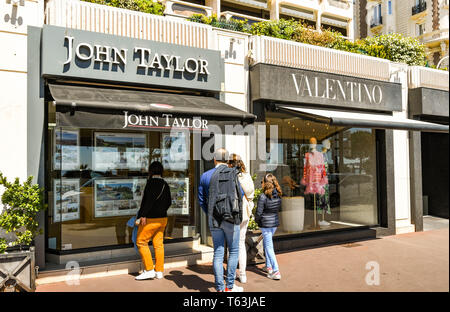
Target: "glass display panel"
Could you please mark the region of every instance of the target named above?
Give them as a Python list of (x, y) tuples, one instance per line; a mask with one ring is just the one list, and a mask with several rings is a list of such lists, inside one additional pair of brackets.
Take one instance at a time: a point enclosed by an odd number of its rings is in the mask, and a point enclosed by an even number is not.
[[(280, 225), (275, 235), (336, 229), (378, 224), (376, 145), (374, 129), (337, 127), (300, 118), (286, 113), (272, 112), (266, 112), (266, 131), (267, 135), (266, 148), (267, 156), (264, 165), (254, 163), (252, 170), (258, 175), (254, 187), (261, 187), (262, 177), (269, 172), (275, 175), (281, 187), (283, 193), (282, 206), (280, 213)], [(271, 127), (276, 127), (276, 131), (272, 128), (273, 134), (277, 133), (276, 139), (270, 136)]]
[(48, 148), (47, 167), (51, 169), (47, 171), (48, 217), (47, 245), (49, 249), (63, 250), (131, 244), (132, 229), (125, 224), (139, 209), (149, 173), (149, 166), (152, 161), (159, 161), (163, 163), (164, 169), (163, 177), (171, 187), (172, 205), (168, 211), (168, 222), (165, 232), (165, 239), (187, 238), (196, 235), (195, 213), (193, 192), (194, 162), (191, 157), (192, 151), (190, 142), (193, 136), (188, 132), (181, 132), (171, 136), (169, 132), (158, 130), (147, 131), (133, 130), (70, 128), (56, 127), (54, 107), (49, 103), (49, 124), (47, 138)]

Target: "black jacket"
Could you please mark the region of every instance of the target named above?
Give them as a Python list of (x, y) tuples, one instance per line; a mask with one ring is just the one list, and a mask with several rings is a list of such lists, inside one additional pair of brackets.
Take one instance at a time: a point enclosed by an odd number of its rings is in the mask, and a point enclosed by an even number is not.
[[(167, 217), (167, 211), (171, 204), (171, 197), (170, 188), (166, 181), (161, 178), (150, 178), (147, 182), (144, 192), (142, 200), (140, 209), (138, 213), (137, 218), (145, 217), (146, 218), (160, 218)], [(161, 193), (161, 195), (158, 199), (158, 197)]]
[(279, 218), (278, 213), (281, 209), (281, 199), (278, 195), (277, 190), (276, 192), (275, 188), (272, 194), (272, 198), (267, 197), (263, 192), (258, 199), (257, 207), (255, 215), (255, 220), (260, 228), (279, 227)]
[(210, 229), (219, 227), (223, 220), (236, 225), (241, 224), (242, 216), (242, 202), (241, 187), (238, 178), (238, 174), (236, 168), (230, 168), (227, 166), (218, 166), (212, 175), (209, 183), (208, 208), (208, 224)]

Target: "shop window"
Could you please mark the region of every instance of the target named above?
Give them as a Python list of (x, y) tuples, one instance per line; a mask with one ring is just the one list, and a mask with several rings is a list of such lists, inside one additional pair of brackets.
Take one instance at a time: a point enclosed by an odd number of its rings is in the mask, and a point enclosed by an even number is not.
[(49, 175), (47, 180), (48, 200), (48, 248), (60, 250), (131, 244), (132, 229), (125, 224), (138, 211), (148, 176), (151, 161), (161, 161), (164, 167), (164, 178), (170, 186), (172, 198), (172, 205), (168, 212), (168, 224), (165, 231), (165, 239), (184, 238), (195, 236), (195, 216), (193, 200), (193, 164), (190, 145), (191, 134), (182, 132), (172, 136), (169, 132), (155, 131), (130, 131), (114, 129), (98, 129), (66, 127), (57, 127), (54, 122), (54, 108), (49, 104), (48, 156), (47, 164)]
[[(266, 116), (268, 139), (266, 144), (267, 156), (266, 164), (252, 166), (258, 177), (256, 188), (265, 174), (271, 172), (276, 176), (283, 192), (281, 213), (279, 214), (281, 223), (276, 235), (356, 227), (378, 224), (376, 140), (375, 129), (337, 127), (304, 119), (294, 116), (277, 112), (267, 112)], [(278, 138), (271, 137), (271, 127), (276, 127)]]

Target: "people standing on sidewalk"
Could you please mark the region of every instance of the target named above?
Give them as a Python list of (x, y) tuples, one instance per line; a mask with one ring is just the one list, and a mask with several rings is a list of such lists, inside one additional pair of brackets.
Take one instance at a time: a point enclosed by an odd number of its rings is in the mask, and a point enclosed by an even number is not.
[(280, 280), (281, 276), (275, 254), (273, 244), (273, 236), (279, 224), (279, 218), (278, 213), (281, 208), (281, 201), (282, 191), (275, 176), (270, 173), (265, 175), (262, 181), (262, 192), (258, 200), (257, 207), (255, 215), (255, 219), (263, 235), (263, 242), (266, 260), (266, 269), (268, 278), (276, 280)]
[[(229, 168), (227, 164), (229, 157), (229, 152), (222, 148), (214, 152), (214, 160), (215, 168), (203, 173), (200, 179), (200, 184), (198, 190), (198, 196), (200, 205), (203, 210), (208, 216), (208, 224), (212, 235), (214, 251), (213, 262), (213, 270), (215, 278), (215, 287), (218, 292), (228, 291), (235, 292), (242, 292), (243, 288), (234, 284), (235, 275), (238, 261), (239, 251), (239, 239), (240, 227), (242, 216), (242, 191), (237, 177), (238, 171), (234, 168)], [(229, 255), (227, 263), (226, 285), (224, 285), (223, 268), (225, 245), (226, 240), (229, 250)]]
[(254, 206), (253, 200), (254, 196), (254, 184), (251, 175), (246, 171), (246, 167), (240, 156), (236, 154), (231, 154), (228, 163), (229, 166), (238, 170), (238, 179), (244, 193), (242, 208), (242, 221), (240, 225), (239, 253), (239, 278), (241, 283), (247, 283), (246, 271), (247, 257), (247, 252), (245, 244), (246, 235), (250, 217)]
[[(151, 163), (149, 170), (150, 176), (145, 187), (140, 209), (137, 215), (137, 221), (139, 224), (136, 243), (144, 265), (144, 271), (140, 275), (136, 277), (136, 280), (143, 280), (156, 278), (160, 279), (163, 278), (164, 264), (164, 247), (163, 243), (164, 237), (164, 232), (167, 222), (167, 211), (171, 204), (171, 197), (170, 188), (166, 181), (162, 178), (164, 168), (160, 162), (156, 161)], [(148, 242), (152, 239), (155, 255), (156, 265), (154, 266), (151, 253)]]

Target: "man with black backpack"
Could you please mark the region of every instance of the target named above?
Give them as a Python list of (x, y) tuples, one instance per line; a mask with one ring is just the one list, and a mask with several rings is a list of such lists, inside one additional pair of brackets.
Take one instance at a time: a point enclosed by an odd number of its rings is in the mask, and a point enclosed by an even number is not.
[[(242, 292), (244, 288), (234, 285), (236, 270), (238, 264), (240, 224), (242, 217), (242, 191), (238, 179), (238, 173), (236, 168), (229, 168), (227, 164), (229, 154), (225, 149), (221, 148), (214, 153), (214, 160), (215, 168), (204, 173), (201, 177), (198, 192), (200, 206), (208, 216), (208, 222), (213, 241), (214, 249), (213, 267), (215, 278), (215, 287), (218, 292)], [(227, 277), (224, 286), (223, 269), (223, 263), (225, 248), (225, 240), (229, 249), (229, 255), (227, 263)]]

